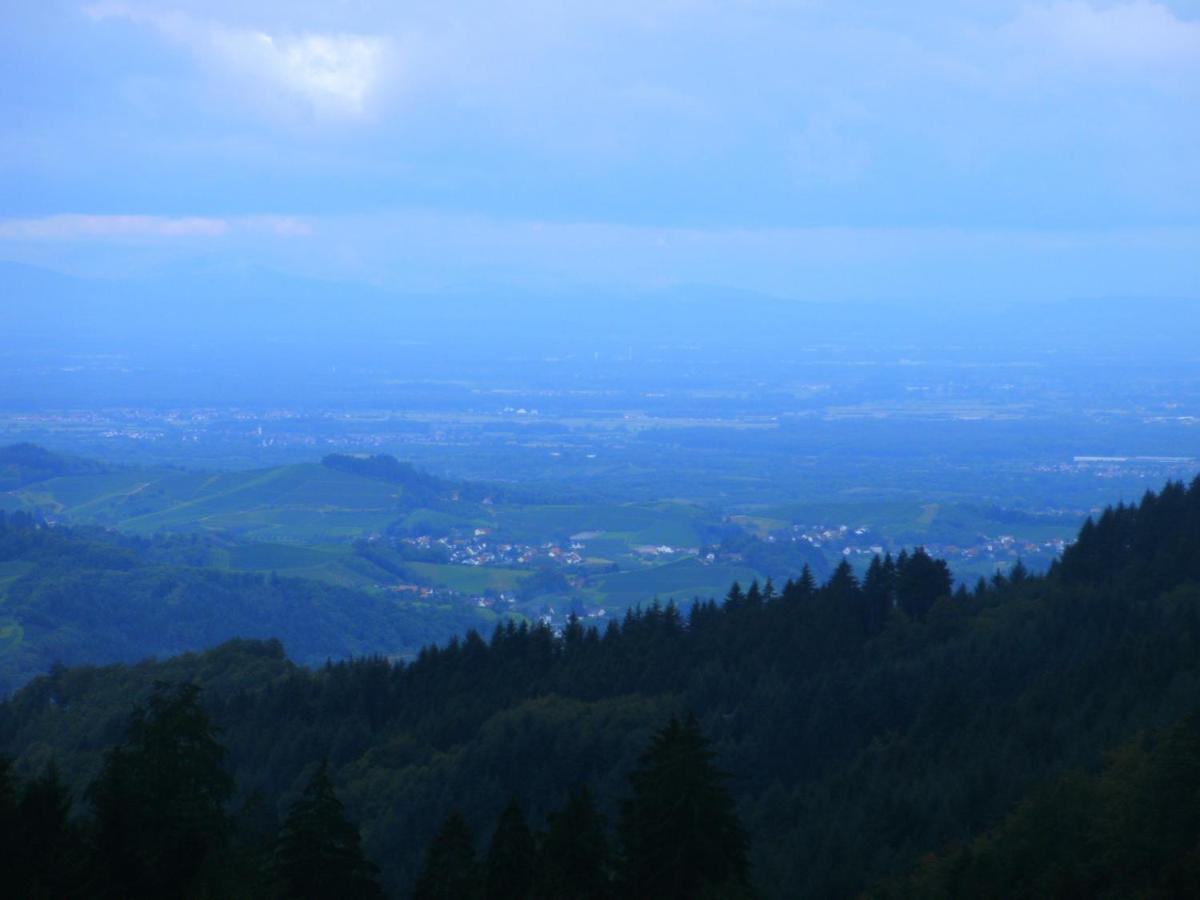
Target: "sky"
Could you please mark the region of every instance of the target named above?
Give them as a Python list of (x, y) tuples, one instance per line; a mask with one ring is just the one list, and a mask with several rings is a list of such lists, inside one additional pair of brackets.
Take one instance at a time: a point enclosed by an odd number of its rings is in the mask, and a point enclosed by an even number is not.
[(8, 0), (0, 9), (0, 261), (89, 278), (172, 280), (251, 270), (401, 290), (556, 293), (718, 286), (800, 300), (911, 299), (960, 304), (977, 299), (1200, 298), (1200, 1), (911, 2), (650, 0), (465, 2), (183, 0), (179, 2)]

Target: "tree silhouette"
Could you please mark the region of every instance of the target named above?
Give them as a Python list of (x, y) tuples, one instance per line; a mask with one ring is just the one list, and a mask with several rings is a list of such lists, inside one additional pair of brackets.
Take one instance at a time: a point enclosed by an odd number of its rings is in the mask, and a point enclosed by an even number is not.
[(423, 866), (414, 889), (413, 900), (471, 900), (478, 895), (478, 868), (471, 831), (461, 813), (453, 811), (449, 815), (427, 849)]
[(517, 801), (513, 799), (500, 814), (486, 857), (484, 876), (484, 900), (527, 900), (531, 888), (536, 852), (536, 843)]
[(693, 715), (682, 722), (674, 718), (652, 740), (629, 779), (633, 794), (621, 805), (620, 836), (624, 855), (623, 888), (625, 897), (687, 900), (707, 895), (734, 896), (747, 887), (747, 838), (736, 815), (723, 775), (712, 763), (713, 754)]
[(571, 793), (563, 807), (549, 816), (548, 827), (539, 851), (532, 893), (535, 900), (604, 900), (612, 895), (611, 851), (606, 832), (605, 819), (596, 807), (591, 792), (585, 787)]
[(951, 595), (953, 579), (945, 560), (934, 560), (921, 546), (910, 555), (902, 552), (896, 562), (896, 592), (899, 606), (911, 619), (918, 620), (924, 618), (938, 598)]
[(308, 900), (379, 898), (383, 896), (377, 877), (377, 868), (362, 855), (359, 830), (346, 818), (342, 804), (335, 794), (326, 761), (322, 761), (299, 798), (291, 807), (277, 840), (274, 867), (276, 893), (281, 897)]
[(227, 844), (230, 825), (224, 807), (233, 790), (233, 782), (222, 766), (225, 751), (198, 700), (199, 688), (193, 684), (170, 685), (159, 683), (147, 705), (136, 710), (130, 722), (127, 741), (106, 753), (103, 769), (88, 791), (95, 817), (94, 837), (104, 872), (102, 894), (125, 897), (173, 897), (188, 892)]
[(61, 778), (56, 764), (52, 760), (40, 775), (27, 784), (16, 807), (20, 827), (10, 837), (16, 852), (10, 868), (6, 870), (6, 879), (19, 895), (27, 897), (55, 897), (82, 896), (82, 844), (77, 827), (70, 819), (71, 795)]

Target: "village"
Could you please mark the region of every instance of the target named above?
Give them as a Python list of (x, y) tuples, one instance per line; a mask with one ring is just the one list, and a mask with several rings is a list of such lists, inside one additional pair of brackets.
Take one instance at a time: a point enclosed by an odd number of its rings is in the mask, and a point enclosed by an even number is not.
[(489, 529), (476, 528), (470, 537), (456, 537), (423, 535), (399, 538), (399, 543), (431, 555), (441, 562), (469, 566), (503, 566), (510, 567), (552, 563), (568, 566), (580, 566), (584, 560), (585, 545), (579, 541), (559, 542), (549, 541), (535, 545), (489, 540)]
[[(1070, 542), (1062, 538), (1052, 538), (1040, 541), (1007, 534), (993, 536), (980, 535), (972, 543), (954, 543), (931, 541), (923, 544), (925, 550), (935, 557), (945, 559), (952, 565), (955, 559), (968, 561), (993, 560), (999, 563), (1006, 563), (1021, 559), (1027, 562), (1048, 562), (1063, 551)], [(802, 543), (827, 554), (840, 553), (844, 558), (881, 556), (886, 552), (898, 552), (868, 526), (807, 526), (793, 525), (787, 539), (795, 543)], [(765, 539), (769, 544), (780, 540), (776, 535), (769, 535)]]

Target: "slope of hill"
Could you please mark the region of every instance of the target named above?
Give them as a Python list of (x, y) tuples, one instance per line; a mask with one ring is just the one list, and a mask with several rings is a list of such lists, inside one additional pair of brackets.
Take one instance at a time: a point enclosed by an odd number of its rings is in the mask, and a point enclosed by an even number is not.
[(190, 470), (133, 468), (110, 471), (97, 478), (69, 475), (45, 480), (15, 493), (26, 507), (77, 522), (88, 522), (143, 534), (164, 530), (200, 530), (223, 531), (261, 539), (299, 541), (324, 536), (358, 535), (365, 530), (382, 529), (398, 512), (402, 491), (396, 486), (315, 464), (297, 464), (257, 470), (216, 473)]
[(104, 472), (107, 467), (100, 463), (56, 454), (34, 444), (21, 443), (0, 448), (0, 491), (8, 491), (56, 477), (79, 475), (94, 475)]
[(1034, 791), (999, 826), (962, 845), (923, 859), (912, 874), (885, 882), (871, 892), (879, 900), (952, 900), (956, 898), (1061, 897), (1136, 897), (1179, 898), (1200, 897), (1200, 716), (1196, 712), (1172, 727), (1142, 734), (1111, 753), (1101, 773), (1074, 771)]
[[(976, 838), (1065, 772), (1099, 768), (1106, 754), (1143, 730), (1178, 723), (1200, 705), (1200, 484), (1174, 485), (1084, 527), (1078, 542), (1047, 576), (1014, 575), (951, 594), (946, 566), (920, 553), (874, 567), (861, 583), (842, 565), (823, 587), (801, 578), (780, 591), (734, 588), (723, 604), (702, 604), (686, 614), (656, 606), (600, 633), (574, 625), (559, 640), (544, 628), (506, 627), (486, 641), (475, 635), (424, 651), (408, 666), (370, 659), (309, 671), (286, 662), (277, 646), (245, 643), (153, 664), (61, 670), (36, 681), (0, 707), (0, 742), (29, 773), (56, 757), (78, 790), (90, 780), (133, 705), (146, 697), (156, 679), (197, 682), (229, 748), (231, 769), (244, 791), (259, 790), (278, 812), (296, 795), (317, 760), (328, 757), (341, 793), (391, 891), (401, 896), (415, 877), (423, 849), (451, 808), (460, 808), (477, 834), (485, 831), (512, 796), (519, 797), (537, 822), (574, 786), (589, 785), (612, 822), (625, 777), (648, 737), (671, 716), (692, 709), (712, 740), (750, 835), (754, 879), (764, 896), (852, 896), (928, 854)], [(1176, 865), (1174, 843), (1148, 849), (1156, 866)], [(1136, 828), (1137, 816), (1112, 828)]]
[(496, 620), (489, 611), (438, 607), (413, 601), (404, 602), (311, 580), (245, 572), (231, 572), (180, 564), (192, 552), (206, 553), (184, 541), (150, 543), (99, 531), (39, 526), (24, 514), (0, 515), (0, 693), (7, 693), (54, 666), (129, 661), (205, 648), (234, 637), (277, 637), (287, 641), (289, 652), (299, 661), (317, 665), (327, 659), (374, 654), (397, 656), (415, 653), (421, 645)]
[[(475, 597), (487, 591), (514, 593), (540, 567), (565, 571), (560, 556), (570, 552), (576, 534), (590, 534), (586, 548), (571, 570), (572, 590), (546, 591), (520, 611), (533, 618), (557, 609), (610, 606), (617, 613), (651, 595), (684, 600), (710, 594), (732, 579), (794, 574), (806, 562), (819, 572), (827, 571), (824, 557), (806, 546), (791, 546), (768, 566), (748, 564), (707, 566), (697, 562), (698, 548), (729, 530), (716, 511), (696, 504), (673, 500), (639, 503), (588, 501), (523, 487), (437, 478), (385, 454), (365, 457), (330, 454), (319, 463), (283, 465), (265, 469), (213, 472), (171, 468), (113, 467), (47, 477), (0, 494), (0, 509), (27, 511), (55, 522), (98, 525), (137, 535), (204, 534), (227, 545), (228, 552), (211, 554), (207, 566), (302, 576), (367, 591), (413, 583)], [(364, 563), (353, 542), (383, 535), (392, 539), (453, 537), (460, 543), (509, 544), (508, 559), (477, 568), (476, 545), (454, 560), (418, 559), (389, 571)], [(671, 548), (665, 555), (653, 551), (661, 545)]]

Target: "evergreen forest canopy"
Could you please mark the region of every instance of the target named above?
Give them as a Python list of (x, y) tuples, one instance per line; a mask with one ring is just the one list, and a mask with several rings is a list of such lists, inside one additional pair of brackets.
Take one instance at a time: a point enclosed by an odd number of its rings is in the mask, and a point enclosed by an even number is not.
[[(152, 896), (154, 890), (217, 897), (233, 882), (251, 896), (320, 896), (313, 877), (296, 882), (290, 863), (327, 858), (348, 896), (559, 896), (563, 882), (580, 896), (823, 896), (1194, 896), (1200, 893), (1200, 655), (1200, 478), (1103, 512), (1043, 577), (1021, 570), (954, 592), (945, 564), (920, 551), (874, 562), (861, 582), (845, 564), (820, 585), (808, 573), (783, 585), (734, 585), (722, 602), (647, 607), (600, 631), (573, 620), (562, 634), (514, 623), (426, 648), (409, 664), (369, 657), (308, 670), (287, 660), (277, 641), (239, 641), (155, 663), (55, 669), (0, 706), (0, 744), (14, 760), (0, 784), (2, 819), (23, 840), (19, 873), (32, 893)], [(667, 885), (651, 881), (667, 859), (686, 862)], [(164, 802), (147, 800), (147, 785), (167, 785)], [(691, 827), (675, 818), (690, 797)], [(75, 861), (51, 870), (36, 862), (50, 858)]]

